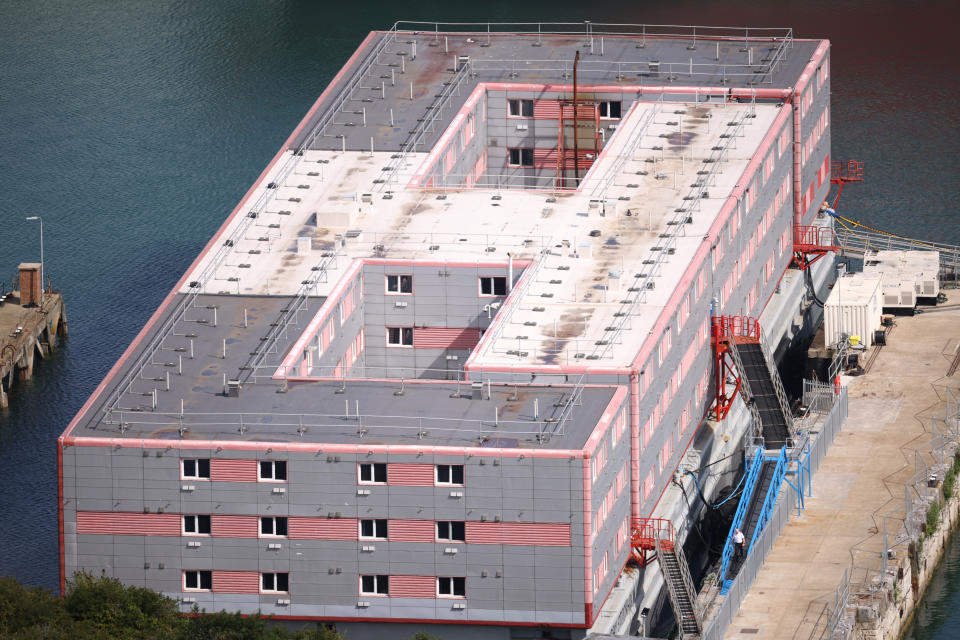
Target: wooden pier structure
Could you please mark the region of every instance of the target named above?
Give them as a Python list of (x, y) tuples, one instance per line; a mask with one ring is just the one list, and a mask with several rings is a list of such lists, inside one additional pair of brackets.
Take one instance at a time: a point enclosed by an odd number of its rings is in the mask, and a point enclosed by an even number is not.
[(32, 379), (35, 357), (46, 358), (56, 346), (58, 339), (67, 336), (67, 319), (61, 292), (53, 291), (49, 285), (43, 290), (38, 263), (22, 263), (19, 268), (19, 288), (9, 292), (0, 291), (0, 409), (6, 409), (9, 404), (9, 393), (16, 380), (23, 381)]

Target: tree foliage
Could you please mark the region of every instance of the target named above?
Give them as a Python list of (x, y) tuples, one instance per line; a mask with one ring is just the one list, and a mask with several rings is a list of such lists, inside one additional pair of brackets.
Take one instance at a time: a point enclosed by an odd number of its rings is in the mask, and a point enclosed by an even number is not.
[(61, 600), (45, 589), (24, 587), (14, 579), (0, 577), (0, 638), (15, 640), (258, 640), (345, 640), (342, 636), (322, 626), (313, 626), (295, 630), (269, 624), (269, 617), (222, 612), (208, 614), (196, 608), (189, 616), (180, 614), (176, 600), (149, 589), (124, 585), (116, 579), (102, 575), (98, 577), (86, 572), (78, 572), (68, 584), (65, 596)]

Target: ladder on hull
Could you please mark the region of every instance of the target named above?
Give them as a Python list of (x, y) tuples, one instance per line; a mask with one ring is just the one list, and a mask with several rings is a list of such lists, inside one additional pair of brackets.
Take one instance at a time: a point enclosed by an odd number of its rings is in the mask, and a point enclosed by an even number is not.
[(672, 541), (656, 538), (656, 553), (662, 571), (682, 640), (697, 640), (701, 637), (702, 629), (702, 623), (697, 604), (697, 595), (682, 549), (677, 549)]

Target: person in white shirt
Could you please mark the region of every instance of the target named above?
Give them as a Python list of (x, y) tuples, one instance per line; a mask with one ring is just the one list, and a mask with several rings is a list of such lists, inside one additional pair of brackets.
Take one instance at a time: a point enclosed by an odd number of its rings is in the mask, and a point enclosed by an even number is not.
[(744, 552), (745, 536), (740, 530), (735, 528), (733, 537), (734, 549), (734, 560), (739, 561), (743, 558)]

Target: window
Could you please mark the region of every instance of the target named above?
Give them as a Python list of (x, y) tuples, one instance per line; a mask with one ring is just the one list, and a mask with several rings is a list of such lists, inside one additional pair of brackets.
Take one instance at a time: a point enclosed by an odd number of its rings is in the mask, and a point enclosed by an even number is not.
[(287, 517), (260, 517), (260, 534), (263, 536), (288, 536), (288, 521)]
[(599, 105), (599, 110), (600, 118), (617, 119), (621, 119), (622, 105), (622, 101), (601, 101)]
[(359, 483), (378, 484), (385, 484), (387, 481), (387, 467), (386, 463), (361, 463), (358, 465)]
[(183, 534), (200, 535), (211, 535), (211, 519), (210, 515), (182, 515)]
[(386, 539), (388, 536), (388, 521), (385, 519), (361, 519), (359, 523), (359, 537), (371, 539)]
[(286, 461), (260, 461), (259, 466), (259, 480), (282, 481), (287, 481), (287, 465)]
[(530, 148), (510, 148), (508, 151), (508, 165), (512, 167), (534, 167), (534, 150)]
[(534, 113), (534, 101), (531, 99), (508, 99), (508, 117), (533, 117)]
[(389, 595), (389, 576), (385, 575), (360, 575), (360, 593), (363, 595)]
[(505, 296), (507, 293), (507, 279), (503, 276), (484, 276), (480, 278), (480, 294), (486, 296)]
[(206, 571), (188, 570), (183, 572), (184, 578), (184, 590), (203, 590), (208, 591), (212, 590), (212, 571)]
[(439, 521), (436, 523), (437, 539), (443, 541), (465, 542), (465, 522), (459, 521)]
[(414, 343), (412, 327), (386, 327), (387, 337), (387, 342), (388, 346), (408, 346), (412, 347)]
[(386, 275), (386, 289), (387, 293), (402, 294), (412, 294), (413, 284), (413, 275)]
[(466, 597), (465, 582), (465, 577), (437, 577), (437, 594), (441, 597)]
[(261, 591), (268, 592), (289, 592), (289, 573), (285, 572), (277, 572), (261, 573)]
[(464, 465), (454, 465), (438, 464), (436, 467), (436, 484), (464, 485)]
[(187, 479), (210, 479), (210, 459), (181, 459), (182, 478)]

